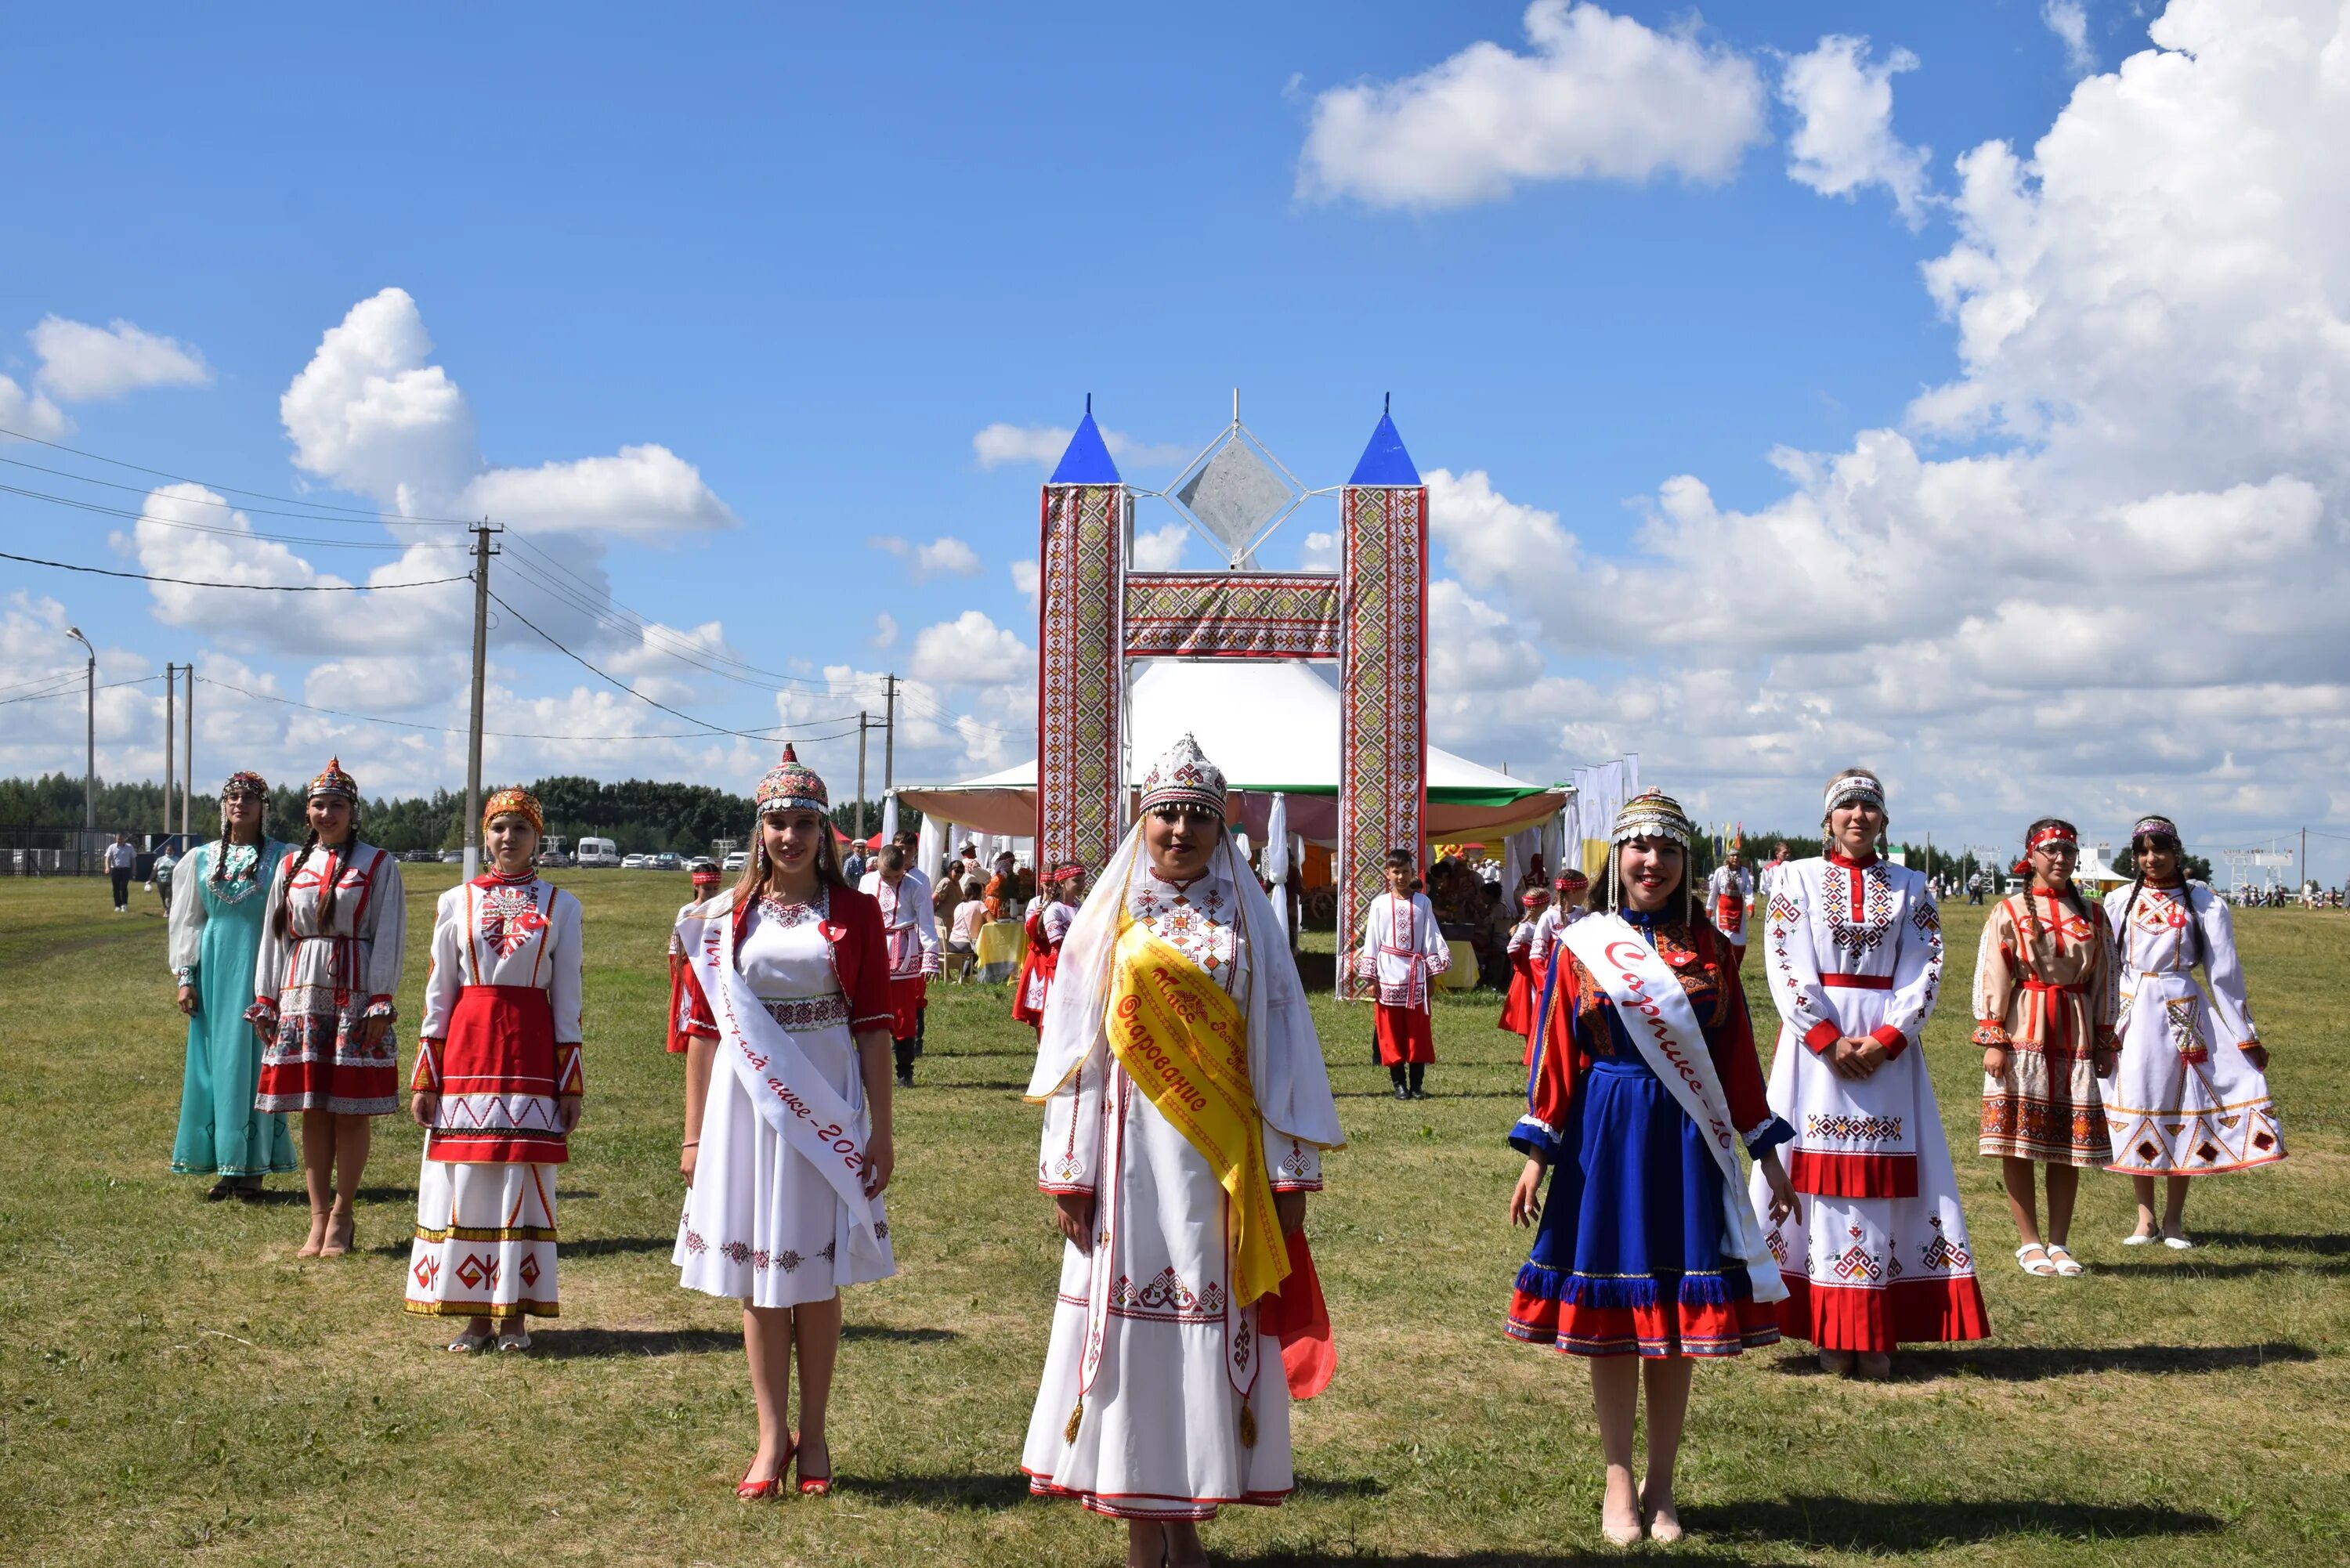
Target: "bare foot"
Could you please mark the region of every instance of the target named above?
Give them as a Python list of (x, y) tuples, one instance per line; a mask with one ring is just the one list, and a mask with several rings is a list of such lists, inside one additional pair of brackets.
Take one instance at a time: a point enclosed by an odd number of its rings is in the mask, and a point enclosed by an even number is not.
[(1683, 1532), (1678, 1519), (1677, 1508), (1669, 1492), (1659, 1498), (1644, 1490), (1640, 1501), (1641, 1509), (1647, 1519), (1648, 1538), (1660, 1543), (1669, 1544), (1681, 1540)]
[(307, 1238), (296, 1255), (299, 1257), (314, 1257), (319, 1255), (326, 1241), (329, 1216), (324, 1211), (313, 1210), (310, 1217), (310, 1225)]
[(344, 1256), (352, 1250), (355, 1229), (355, 1215), (352, 1210), (338, 1204), (329, 1215), (325, 1237), (317, 1253), (322, 1258)]
[(1206, 1568), (1209, 1562), (1195, 1521), (1169, 1521), (1163, 1528), (1166, 1560), (1170, 1568)]
[(1156, 1521), (1129, 1520), (1127, 1568), (1164, 1568), (1167, 1559), (1166, 1539), (1163, 1527)]

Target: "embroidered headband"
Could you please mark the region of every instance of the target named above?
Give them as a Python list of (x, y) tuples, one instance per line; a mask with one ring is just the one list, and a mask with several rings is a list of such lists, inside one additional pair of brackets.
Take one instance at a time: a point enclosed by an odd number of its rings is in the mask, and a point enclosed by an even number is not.
[(1522, 907), (1532, 909), (1546, 906), (1550, 898), (1549, 893), (1542, 889), (1536, 888), (1526, 891), (1522, 897)]
[(497, 816), (504, 815), (520, 815), (530, 823), (535, 832), (544, 835), (544, 813), (539, 800), (527, 791), (517, 787), (511, 787), (494, 792), (485, 802), (482, 824), (485, 831)]
[(224, 804), (232, 795), (249, 794), (259, 796), (265, 804), (269, 791), (265, 780), (257, 773), (241, 770), (230, 774), (221, 787), (220, 797)]
[(1876, 780), (1862, 774), (1846, 774), (1832, 782), (1825, 793), (1824, 815), (1840, 805), (1858, 801), (1874, 805), (1881, 812), (1885, 810), (1886, 803), (1882, 785)]
[(1619, 812), (1611, 833), (1611, 843), (1618, 845), (1637, 837), (1666, 838), (1687, 849), (1695, 836), (1694, 826), (1676, 800), (1659, 790), (1649, 790), (1634, 796)]
[(691, 873), (691, 882), (694, 886), (716, 885), (721, 879), (721, 873), (717, 867), (704, 862), (694, 866)]
[(828, 815), (828, 792), (820, 775), (798, 762), (794, 747), (787, 742), (777, 765), (762, 777), (755, 794), (755, 810), (761, 817), (772, 813), (805, 810)]
[(1086, 873), (1082, 863), (1075, 861), (1066, 861), (1056, 866), (1048, 875), (1046, 879), (1049, 883), (1055, 884), (1080, 880)]
[(2140, 819), (2131, 829), (2132, 841), (2141, 838), (2166, 839), (2176, 845), (2181, 842), (2180, 833), (2174, 821), (2160, 815), (2149, 815)]
[(357, 805), (359, 798), (359, 787), (353, 776), (343, 771), (338, 758), (331, 758), (326, 769), (309, 783), (306, 791), (306, 801), (338, 797)]
[(1205, 757), (1194, 737), (1187, 732), (1153, 765), (1142, 782), (1139, 811), (1147, 815), (1159, 806), (1188, 805), (1202, 808), (1221, 818), (1225, 815), (1227, 786), (1225, 774)]
[(2051, 844), (2077, 846), (2077, 831), (2071, 824), (2060, 821), (2049, 821), (2031, 834), (2027, 841), (2027, 853)]
[(1558, 891), (1565, 892), (1588, 888), (1589, 877), (1577, 868), (1563, 872), (1555, 880), (1555, 887)]

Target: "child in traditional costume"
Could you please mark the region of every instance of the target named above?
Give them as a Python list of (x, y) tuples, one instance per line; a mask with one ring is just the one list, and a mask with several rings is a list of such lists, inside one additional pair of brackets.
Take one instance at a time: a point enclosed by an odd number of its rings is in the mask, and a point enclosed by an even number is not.
[(529, 1348), (525, 1315), (558, 1316), (556, 1183), (581, 1107), (582, 911), (577, 898), (539, 879), (534, 862), (545, 819), (538, 799), (522, 789), (504, 789), (485, 802), (482, 830), (491, 863), (483, 874), (443, 893), (437, 901), (417, 1056), (410, 1084), (412, 1117), (426, 1132), (405, 1304), (408, 1313), (471, 1320), (446, 1349), (463, 1354), (494, 1342), (501, 1352)]
[(404, 888), (394, 858), (358, 837), (359, 793), (355, 780), (332, 760), (305, 792), (308, 829), (302, 846), (279, 857), (273, 877), (255, 965), (255, 1001), (245, 1012), (264, 1046), (255, 1106), (263, 1112), (301, 1111), (305, 1179), (311, 1210), (309, 1234), (297, 1256), (341, 1256), (353, 1247), (355, 1201), (371, 1140), (371, 1117), (390, 1114), (399, 1104), (394, 1000), (402, 968), (405, 930)]
[[(786, 747), (781, 763), (759, 783), (754, 852), (740, 882), (681, 919), (678, 933), (688, 954), (689, 1102), (704, 1106), (685, 1140), (681, 1168), (691, 1185), (673, 1256), (684, 1288), (740, 1300), (758, 1424), (758, 1448), (736, 1494), (746, 1502), (775, 1495), (795, 1453), (802, 1494), (828, 1493), (833, 1471), (824, 1428), (842, 1324), (840, 1288), (895, 1274), (881, 1194), (895, 1167), (891, 1121), (889, 966), (880, 914), (872, 898), (847, 886), (836, 857), (825, 783)], [(795, 1357), (802, 1382), (797, 1432), (787, 1420)]]
[(1520, 896), (1522, 917), (1513, 928), (1506, 947), (1512, 977), (1497, 1027), (1529, 1042), (1529, 1051), (1534, 1031), (1534, 1010), (1538, 999), (1540, 981), (1536, 979), (1532, 956), (1536, 931), (1549, 910), (1551, 897), (1547, 888), (1529, 888)]
[[(2227, 903), (2205, 886), (2186, 880), (2179, 831), (2168, 818), (2148, 815), (2132, 829), (2135, 880), (2105, 898), (2118, 988), (2116, 1068), (2102, 1096), (2115, 1156), (2107, 1169), (2131, 1176), (2139, 1215), (2128, 1246), (2159, 1240), (2168, 1248), (2188, 1249), (2182, 1216), (2191, 1177), (2249, 1169), (2281, 1161), (2286, 1153), (2265, 1076), (2269, 1054), (2257, 1038)], [(2166, 1179), (2165, 1204), (2158, 1220), (2153, 1201), (2157, 1177)], [(2193, 977), (2199, 962), (2209, 979), (2208, 996)]]
[[(1787, 1162), (1793, 1187), (1808, 1197), (1806, 1210), (1771, 1226), (1767, 1240), (1787, 1282), (1780, 1324), (1790, 1336), (1813, 1342), (1826, 1370), (1885, 1377), (1898, 1343), (1980, 1340), (1989, 1333), (1955, 1174), (1923, 1053), (1923, 1035), (1939, 993), (1944, 954), (1938, 907), (1923, 875), (1883, 858), (1880, 847), (1887, 819), (1883, 784), (1871, 771), (1853, 768), (1831, 780), (1824, 795), (1824, 856), (1786, 863), (1773, 876), (1765, 918), (1771, 992), (1782, 1020), (1770, 1080), (1771, 1106), (1797, 1130)], [(1760, 1212), (1771, 1196), (1757, 1183), (1751, 1196)]]
[(1014, 989), (1014, 1019), (1029, 1023), (1041, 1037), (1043, 1021), (1061, 949), (1076, 913), (1076, 901), (1082, 895), (1083, 866), (1073, 861), (1062, 863), (1048, 873), (1048, 892), (1041, 896), (1026, 919), (1027, 949)]
[(881, 916), (887, 944), (897, 1086), (911, 1087), (914, 1064), (923, 1051), (923, 1023), (928, 980), (941, 973), (941, 958), (932, 898), (926, 881), (910, 867), (910, 853), (895, 842), (882, 848), (876, 870), (868, 874), (863, 890), (875, 900)]
[[(666, 1047), (670, 1054), (688, 1053), (686, 992), (685, 976), (689, 960), (678, 933), (678, 925), (696, 913), (702, 905), (716, 894), (723, 874), (716, 862), (702, 857), (692, 862), (690, 873), (691, 897), (677, 914), (669, 944), (670, 992)], [(689, 1124), (697, 1123), (700, 1106), (689, 1106)]]
[[(1608, 909), (1565, 928), (1540, 1029), (1527, 1107), (1509, 1139), (1527, 1158), (1510, 1203), (1513, 1224), (1540, 1226), (1529, 1260), (1519, 1273), (1505, 1331), (1513, 1337), (1589, 1358), (1607, 1471), (1603, 1530), (1613, 1542), (1679, 1538), (1672, 1482), (1695, 1357), (1730, 1357), (1781, 1338), (1772, 1304), (1786, 1293), (1742, 1189), (1737, 1146), (1751, 1154), (1773, 1220), (1796, 1213), (1796, 1198), (1774, 1148), (1793, 1135), (1766, 1102), (1742, 993), (1717, 932), (1700, 916), (1688, 884), (1693, 827), (1673, 799), (1650, 790), (1627, 802), (1612, 827)], [(1645, 1482), (1635, 1490), (1631, 1450), (1638, 1394), (1646, 1382), (1649, 1448)], [(1546, 1171), (1556, 1170), (1546, 1204), (1539, 1194)]]
[(1128, 1563), (1203, 1563), (1196, 1527), (1227, 1503), (1278, 1504), (1293, 1488), (1290, 1401), (1319, 1391), (1332, 1368), (1327, 1323), (1303, 1238), (1305, 1193), (1321, 1189), (1321, 1152), (1343, 1141), (1306, 997), (1272, 907), (1224, 829), (1225, 779), (1187, 734), (1145, 776), (1139, 820), (1102, 873), (1065, 941), (1027, 1097), (1046, 1107), (1038, 1175), (1066, 1241), (1044, 1373), (1021, 1460), (1033, 1490), (1129, 1521)]
[(1432, 979), (1451, 968), (1451, 955), (1429, 896), (1413, 890), (1414, 857), (1409, 850), (1397, 847), (1385, 857), (1388, 890), (1373, 898), (1367, 911), (1356, 961), (1358, 978), (1377, 984), (1373, 1058), (1389, 1069), (1394, 1096), (1399, 1101), (1426, 1097), (1422, 1083), (1427, 1065), (1432, 1062)]
[(248, 1203), (259, 1202), (265, 1174), (299, 1169), (285, 1117), (255, 1108), (262, 1045), (244, 1014), (255, 993), (255, 972), (271, 876), (287, 846), (266, 836), (267, 786), (257, 774), (238, 771), (221, 788), (222, 838), (192, 850), (176, 867), (168, 924), (169, 960), (174, 973), (179, 1008), (189, 1019), (182, 1101), (172, 1166), (174, 1172), (216, 1176), (206, 1199), (219, 1201), (234, 1193)]
[[(2003, 1185), (2021, 1241), (2016, 1260), (2027, 1274), (2074, 1277), (2086, 1271), (2066, 1246), (2082, 1167), (2110, 1164), (2112, 1147), (2097, 1083), (2115, 1068), (2113, 956), (2105, 909), (2083, 898), (2071, 881), (2077, 856), (2077, 830), (2054, 817), (2037, 820), (2026, 833), (2026, 857), (2015, 869), (2030, 877), (2022, 892), (2000, 900), (1984, 923), (1974, 979), (1974, 1043), (1984, 1048), (1984, 1079), (1979, 1153), (2001, 1160)], [(2049, 1221), (2043, 1241), (2036, 1212), (2033, 1165), (2045, 1164)]]
[(1742, 865), (1742, 834), (1731, 838), (1723, 863), (1713, 870), (1707, 882), (1707, 911), (1717, 931), (1722, 936), (1731, 969), (1742, 968), (1747, 944), (1746, 920), (1755, 892), (1753, 878)]

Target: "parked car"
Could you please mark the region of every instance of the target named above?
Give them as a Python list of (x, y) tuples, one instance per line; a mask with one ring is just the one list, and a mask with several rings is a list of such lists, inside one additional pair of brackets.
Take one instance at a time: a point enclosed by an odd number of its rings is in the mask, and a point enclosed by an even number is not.
[(445, 864), (463, 864), (464, 857), (462, 850), (442, 850), (438, 857), (440, 862)]
[(624, 857), (620, 863), (620, 869), (640, 869), (649, 867), (650, 857), (641, 853), (633, 853)]
[(738, 872), (745, 868), (748, 863), (748, 851), (737, 850), (728, 854), (723, 864), (723, 870), (726, 872)]
[(576, 861), (580, 867), (600, 867), (616, 868), (622, 863), (614, 840), (603, 837), (583, 836), (578, 841)]
[(683, 868), (683, 861), (681, 856), (673, 852), (662, 852), (652, 857), (651, 860), (653, 868), (669, 871), (676, 871)]

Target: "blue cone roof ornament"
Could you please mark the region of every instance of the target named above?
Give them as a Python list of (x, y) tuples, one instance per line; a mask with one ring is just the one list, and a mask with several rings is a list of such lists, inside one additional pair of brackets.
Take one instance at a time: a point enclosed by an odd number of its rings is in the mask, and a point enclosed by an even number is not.
[(1093, 417), (1090, 393), (1087, 394), (1086, 413), (1047, 483), (1051, 484), (1116, 485), (1123, 483)]
[(1356, 486), (1417, 487), (1422, 483), (1419, 473), (1405, 448), (1388, 413), (1388, 399), (1383, 398), (1382, 414), (1348, 483)]

